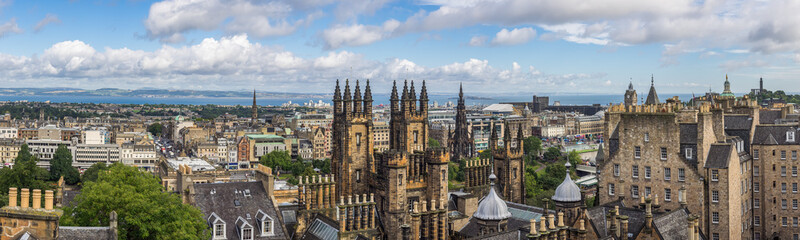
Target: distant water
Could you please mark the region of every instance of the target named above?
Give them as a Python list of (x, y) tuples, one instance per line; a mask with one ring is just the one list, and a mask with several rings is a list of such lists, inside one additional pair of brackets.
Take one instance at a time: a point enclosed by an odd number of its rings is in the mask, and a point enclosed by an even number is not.
[[(54, 102), (81, 103), (102, 103), (125, 104), (176, 104), (199, 105), (213, 104), (224, 105), (252, 105), (252, 98), (244, 98), (174, 97), (157, 98), (131, 97), (91, 96), (42, 96), (33, 95), (29, 96), (0, 96), (0, 101), (18, 101), (41, 102), (47, 101)], [(621, 103), (624, 95), (620, 94), (610, 95), (550, 95), (550, 102), (551, 105), (558, 101), (563, 105), (582, 105), (597, 104), (606, 105), (610, 103)], [(532, 101), (532, 95), (508, 95), (504, 96), (482, 95), (477, 99), (473, 99), (467, 98), (466, 105), (487, 105), (502, 102), (528, 102)], [(330, 103), (332, 99), (308, 98), (298, 98), (272, 99), (258, 98), (257, 103), (263, 106), (277, 106), (289, 101), (300, 104), (312, 101), (317, 103), (320, 99), (324, 102)], [(430, 95), (431, 104), (435, 101), (442, 105), (449, 101), (456, 102), (455, 95), (451, 96), (445, 95)], [(376, 104), (388, 104), (389, 94), (377, 94), (373, 96)], [(691, 98), (692, 94), (677, 94), (681, 100), (685, 101)], [(665, 94), (659, 97), (662, 102), (668, 97), (677, 96), (674, 94)]]

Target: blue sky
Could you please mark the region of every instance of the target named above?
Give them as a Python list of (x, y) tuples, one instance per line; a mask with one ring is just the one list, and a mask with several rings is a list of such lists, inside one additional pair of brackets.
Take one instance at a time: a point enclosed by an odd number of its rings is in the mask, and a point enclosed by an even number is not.
[(719, 93), (727, 73), (734, 92), (744, 93), (757, 86), (757, 79), (763, 75), (767, 88), (798, 92), (797, 78), (800, 73), (800, 4), (795, 1), (761, 1), (687, 0), (665, 1), (617, 0), (593, 1), (569, 0), (428, 0), (406, 1), (378, 0), (295, 0), (291, 1), (235, 0), (100, 1), (96, 0), (55, 1), (20, 1), (0, 0), (0, 82), (9, 87), (143, 88), (244, 90), (254, 88), (265, 91), (328, 93), (335, 79), (370, 79), (376, 92), (387, 92), (392, 80), (426, 79), (431, 92), (452, 93), (461, 81), (469, 91), (486, 93), (589, 94), (621, 94), (631, 80), (639, 92), (646, 92), (653, 73), (659, 93), (702, 93), (710, 88)]

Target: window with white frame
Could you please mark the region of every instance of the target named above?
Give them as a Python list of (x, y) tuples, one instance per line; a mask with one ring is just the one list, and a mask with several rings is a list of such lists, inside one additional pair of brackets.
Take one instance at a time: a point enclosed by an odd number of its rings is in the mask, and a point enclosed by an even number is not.
[(678, 171), (679, 176), (678, 181), (685, 181), (685, 169), (683, 168), (679, 168)]
[(760, 199), (758, 198), (754, 198), (753, 202), (754, 204), (754, 208), (760, 208)]
[(760, 183), (758, 182), (753, 182), (753, 191), (755, 192), (759, 192), (760, 190)]
[(798, 209), (798, 201), (797, 199), (793, 199), (792, 204), (792, 208), (794, 209)]
[(788, 218), (786, 217), (782, 217), (782, 226), (788, 226)]
[(759, 150), (755, 149), (753, 151), (753, 159), (758, 160), (759, 158)]
[(618, 177), (620, 174), (620, 165), (618, 164), (614, 164), (614, 170), (613, 168), (614, 173), (615, 174), (613, 175)]
[(781, 160), (786, 160), (786, 152), (787, 151), (783, 150), (781, 152)]
[(712, 223), (719, 223), (719, 213), (717, 212), (712, 212)]
[(631, 193), (633, 198), (639, 198), (639, 187), (636, 185), (632, 185), (631, 189)]
[(718, 181), (719, 179), (719, 171), (716, 169), (712, 169), (711, 172), (711, 180), (714, 181)]
[(651, 196), (651, 187), (645, 187), (645, 196)]
[(720, 240), (720, 236), (719, 233), (713, 233), (712, 236), (712, 240)]
[(634, 149), (634, 157), (637, 159), (641, 158), (641, 147), (639, 146), (635, 146)]
[(690, 161), (693, 157), (693, 149), (691, 148), (685, 148), (685, 157), (686, 159), (690, 159)]
[(788, 205), (787, 207), (787, 200), (785, 199), (781, 199), (781, 208), (783, 209), (787, 209)]
[(789, 142), (794, 142), (795, 140), (795, 133), (794, 131), (790, 131), (786, 133), (786, 141)]
[(662, 147), (660, 150), (661, 154), (661, 160), (667, 160), (667, 148)]
[(667, 188), (665, 190), (664, 199), (666, 202), (670, 202), (672, 200), (671, 197), (671, 189)]
[(649, 133), (645, 133), (644, 137), (644, 141), (647, 142), (649, 142)]
[(244, 240), (252, 240), (253, 238), (253, 229), (251, 228), (245, 228), (243, 229), (242, 230), (242, 235), (241, 239)]
[(795, 177), (797, 176), (797, 166), (792, 166), (792, 176)]
[(217, 238), (225, 238), (225, 225), (224, 223), (214, 224), (214, 237)]
[(797, 156), (797, 151), (795, 150), (794, 149), (791, 153), (791, 158), (792, 160), (796, 160), (798, 159)]
[(212, 212), (208, 219), (208, 223), (212, 225), (213, 226), (212, 231), (213, 240), (214, 239), (226, 239), (226, 224), (217, 214)]
[(256, 222), (260, 232), (261, 237), (262, 236), (272, 236), (275, 234), (274, 231), (274, 219), (259, 209), (256, 215), (256, 217), (258, 221)]
[(756, 226), (760, 226), (760, 216), (754, 216), (754, 225)]
[(792, 183), (792, 191), (793, 193), (797, 193), (798, 191), (798, 184), (796, 183)]
[(784, 177), (785, 177), (787, 173), (786, 168), (786, 166), (781, 166), (781, 176)]
[(781, 183), (781, 192), (785, 193), (787, 190), (787, 184), (785, 183)]
[(638, 178), (639, 176), (639, 166), (637, 165), (633, 165), (632, 168), (632, 177), (634, 178)]
[(713, 190), (712, 193), (712, 202), (717, 203), (715, 202), (719, 202), (719, 192), (717, 190)]
[(651, 177), (651, 167), (649, 166), (645, 166), (645, 179), (650, 179)]
[(760, 174), (760, 168), (758, 166), (754, 166), (753, 169), (753, 175), (755, 176), (759, 176)]
[(671, 180), (671, 169), (669, 168), (664, 168), (664, 180), (668, 181)]
[(608, 191), (609, 195), (615, 195), (615, 185), (612, 183), (611, 182), (608, 186)]

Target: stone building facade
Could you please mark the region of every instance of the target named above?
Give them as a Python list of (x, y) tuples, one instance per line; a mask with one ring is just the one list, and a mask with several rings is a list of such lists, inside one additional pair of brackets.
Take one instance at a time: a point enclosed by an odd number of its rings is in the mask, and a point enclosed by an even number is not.
[[(427, 91), (424, 81), (418, 98), (412, 81), (410, 89), (407, 82), (403, 87), (402, 97), (399, 96), (397, 86), (393, 86), (391, 97), (391, 115), (389, 125), (389, 149), (381, 152), (375, 149), (374, 126), (372, 115), (372, 98), (368, 80), (362, 97), (358, 81), (351, 97), (349, 81), (346, 81), (343, 95), (337, 83), (334, 95), (333, 149), (332, 168), (336, 175), (335, 193), (341, 199), (350, 196), (361, 196), (363, 204), (364, 196), (369, 195), (368, 205), (373, 206), (381, 221), (377, 223), (387, 239), (401, 239), (403, 231), (402, 226), (407, 226), (407, 232), (414, 239), (447, 239), (446, 229), (447, 223), (446, 206), (448, 190), (447, 179), (447, 165), (450, 159), (449, 153), (443, 149), (428, 149), (428, 100)], [(342, 235), (347, 239), (357, 235)], [(338, 207), (351, 205), (349, 199), (347, 203)], [(337, 220), (342, 222), (342, 216)]]

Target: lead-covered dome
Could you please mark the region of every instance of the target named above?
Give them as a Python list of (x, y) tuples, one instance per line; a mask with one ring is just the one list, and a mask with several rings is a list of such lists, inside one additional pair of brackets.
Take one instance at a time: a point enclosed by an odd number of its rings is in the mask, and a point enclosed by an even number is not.
[(483, 220), (501, 220), (510, 218), (511, 214), (508, 210), (507, 204), (496, 193), (494, 189), (494, 182), (496, 177), (493, 173), (488, 177), (492, 183), (488, 195), (480, 202), (476, 211), (473, 215), (473, 217)]
[(551, 199), (555, 201), (564, 202), (576, 202), (581, 201), (581, 192), (579, 187), (574, 182), (571, 178), (569, 172), (569, 168), (572, 166), (568, 163), (565, 164), (567, 171), (565, 178), (561, 184), (557, 188), (552, 198)]

